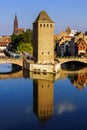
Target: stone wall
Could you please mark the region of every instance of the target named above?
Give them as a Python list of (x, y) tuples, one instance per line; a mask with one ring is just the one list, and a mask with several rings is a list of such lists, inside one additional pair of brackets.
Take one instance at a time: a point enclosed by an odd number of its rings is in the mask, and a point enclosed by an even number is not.
[(23, 61), (23, 67), (24, 69), (38, 73), (42, 73), (40, 72), (47, 73), (55, 73), (59, 72), (60, 68), (60, 64), (53, 65), (51, 64), (40, 64), (30, 63), (30, 61), (25, 59)]

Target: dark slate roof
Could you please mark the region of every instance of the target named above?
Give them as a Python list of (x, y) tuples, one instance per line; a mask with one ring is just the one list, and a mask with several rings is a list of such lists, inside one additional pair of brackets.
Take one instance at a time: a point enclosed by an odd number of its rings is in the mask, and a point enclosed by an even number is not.
[(46, 12), (45, 11), (41, 11), (36, 19), (34, 23), (39, 22), (45, 23), (43, 22), (47, 23), (45, 22), (49, 23), (53, 23), (53, 22)]

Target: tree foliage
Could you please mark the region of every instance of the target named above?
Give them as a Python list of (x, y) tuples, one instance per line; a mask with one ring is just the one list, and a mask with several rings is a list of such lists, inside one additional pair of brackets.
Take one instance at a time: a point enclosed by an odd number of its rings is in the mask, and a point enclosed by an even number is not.
[(31, 44), (22, 42), (21, 41), (17, 47), (17, 52), (24, 52), (22, 51), (27, 52), (31, 54), (33, 53), (33, 49)]
[(20, 52), (25, 51), (31, 53), (33, 52), (32, 45), (32, 30), (28, 29), (29, 30), (25, 30), (27, 31), (19, 35), (12, 34), (14, 35), (10, 36), (12, 37), (12, 49), (11, 47), (12, 51), (16, 51)]

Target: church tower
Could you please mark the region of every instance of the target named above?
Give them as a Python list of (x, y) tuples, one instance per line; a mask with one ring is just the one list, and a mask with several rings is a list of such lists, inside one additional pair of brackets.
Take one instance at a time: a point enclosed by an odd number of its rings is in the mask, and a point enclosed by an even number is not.
[(17, 15), (15, 13), (14, 25), (14, 29), (13, 33), (16, 34), (18, 33), (18, 22)]
[(54, 64), (54, 22), (53, 22), (45, 11), (41, 11), (40, 13), (33, 24), (33, 55), (36, 61), (36, 63), (43, 64)]

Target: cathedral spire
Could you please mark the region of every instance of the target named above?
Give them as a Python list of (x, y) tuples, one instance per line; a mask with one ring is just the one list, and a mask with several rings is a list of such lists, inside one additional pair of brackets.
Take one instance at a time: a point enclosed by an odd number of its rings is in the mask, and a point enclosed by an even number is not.
[(15, 12), (14, 24), (14, 29), (13, 33), (16, 34), (17, 34), (18, 26), (18, 21), (16, 13)]
[(18, 23), (17, 14), (15, 12), (14, 23), (13, 34), (18, 35), (23, 33), (24, 32), (24, 28), (20, 28), (18, 27)]
[(15, 21), (19, 21), (17, 19), (17, 14), (15, 12)]

